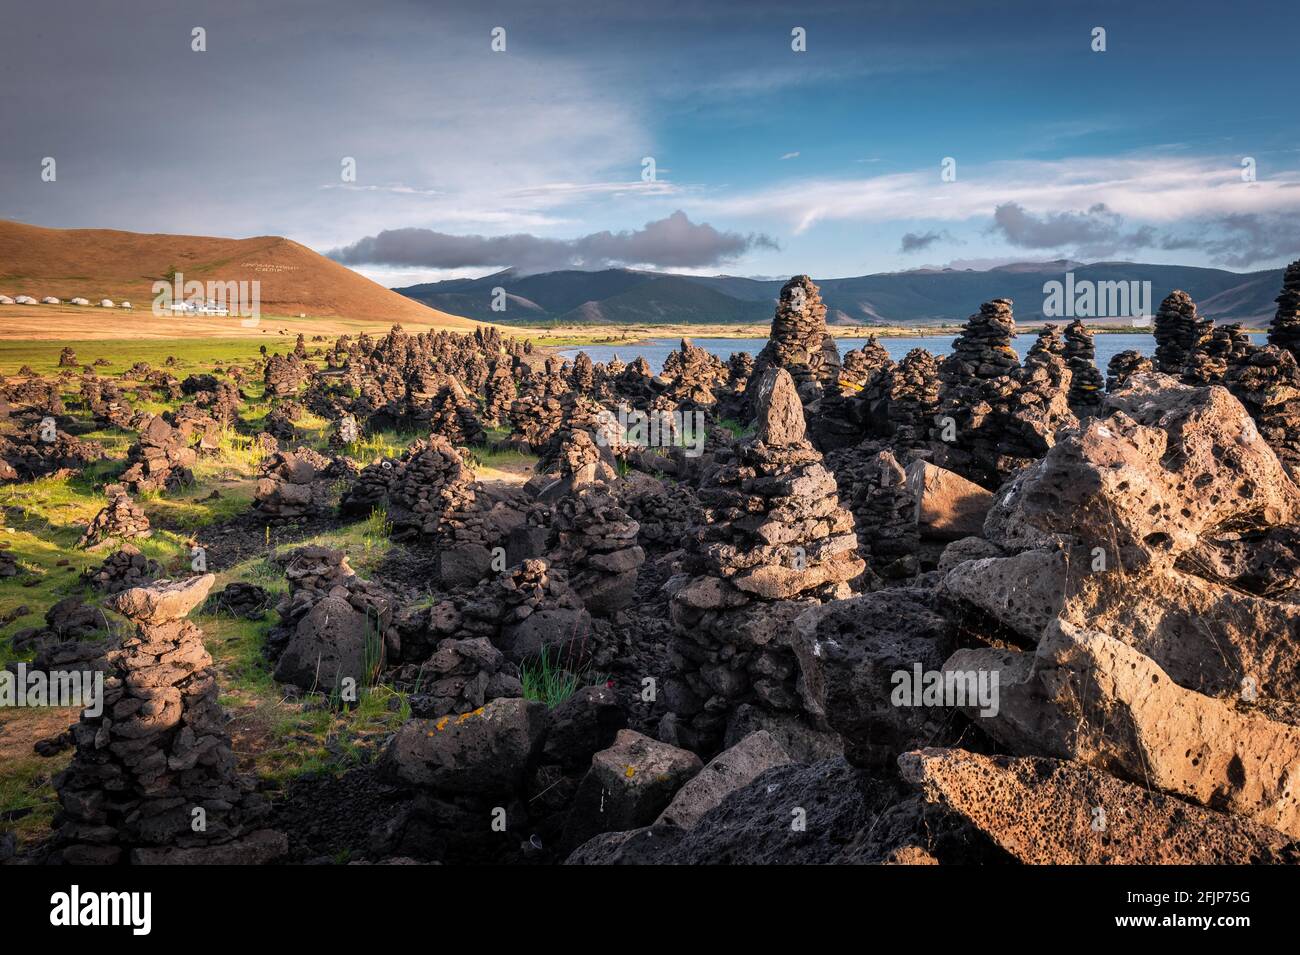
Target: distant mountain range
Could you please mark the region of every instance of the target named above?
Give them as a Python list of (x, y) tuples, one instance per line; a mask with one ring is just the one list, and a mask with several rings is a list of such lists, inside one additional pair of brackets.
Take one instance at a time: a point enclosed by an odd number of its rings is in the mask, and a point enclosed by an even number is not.
[[(955, 324), (966, 320), (982, 302), (1000, 297), (1013, 299), (1018, 320), (1025, 322), (1043, 321), (1044, 282), (1065, 281), (1065, 274), (1072, 271), (1075, 282), (1151, 282), (1151, 310), (1173, 289), (1187, 290), (1203, 312), (1216, 320), (1265, 325), (1271, 319), (1282, 281), (1282, 269), (1243, 273), (1210, 268), (1113, 262), (1087, 264), (1062, 260), (1008, 265), (984, 270), (925, 269), (834, 279), (816, 279), (831, 323), (898, 326)], [(483, 321), (530, 326), (550, 324), (635, 325), (682, 324), (762, 324), (770, 321), (783, 280), (656, 273), (625, 269), (571, 270), (525, 275), (509, 270), (476, 279), (449, 280), (393, 290), (442, 311)], [(492, 310), (495, 288), (505, 289), (505, 311)]]

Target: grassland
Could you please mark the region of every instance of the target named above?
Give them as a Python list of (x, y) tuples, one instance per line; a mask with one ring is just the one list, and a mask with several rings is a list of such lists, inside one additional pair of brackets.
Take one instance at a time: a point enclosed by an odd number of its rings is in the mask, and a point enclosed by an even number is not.
[[(255, 622), (202, 610), (190, 616), (203, 630), (231, 717), (229, 728), (243, 769), (285, 783), (304, 772), (338, 772), (369, 758), (410, 712), (405, 697), (390, 687), (374, 686), (354, 708), (341, 708), (318, 696), (286, 696), (275, 684), (262, 652), (266, 633), (278, 621), (274, 610)], [(102, 443), (106, 456), (78, 475), (0, 486), (0, 532), (23, 573), (0, 584), (0, 664), (31, 656), (14, 652), (9, 638), (19, 629), (41, 626), (46, 609), (66, 596), (100, 600), (82, 581), (82, 572), (101, 563), (106, 553), (86, 553), (75, 546), (85, 524), (103, 506), (103, 487), (121, 474), (134, 433), (109, 427), (82, 436)], [(153, 536), (135, 543), (169, 573), (189, 573), (191, 541), (251, 508), (259, 458), (251, 434), (270, 408), (255, 373), (242, 385), (249, 399), (240, 413), (246, 427), (223, 434), (217, 453), (200, 458), (193, 486), (138, 498), (153, 527)], [(32, 752), (34, 742), (60, 734), (77, 717), (74, 711), (14, 708), (0, 710), (0, 831), (13, 830), (22, 844), (45, 837), (56, 808), (51, 779), (68, 762), (69, 752), (45, 759)], [(101, 358), (112, 363), (97, 370), (102, 376), (120, 375), (137, 360), (161, 367), (169, 355), (178, 359), (170, 371), (178, 377), (239, 364), (251, 370), (259, 357), (258, 340), (192, 339), (160, 341), (0, 342), (0, 375), (13, 375), (24, 364), (43, 374), (56, 369), (60, 347), (71, 345), (84, 365)], [(357, 573), (369, 577), (390, 549), (385, 514), (381, 512), (313, 534), (291, 526), (268, 527), (256, 553), (218, 570), (214, 591), (233, 581), (246, 581), (282, 594), (286, 581), (272, 562), (276, 554), (308, 542), (344, 549)], [(476, 474), (484, 481), (520, 481), (530, 472), (534, 460), (518, 452), (472, 449)], [(399, 453), (416, 435), (381, 432), (365, 435), (348, 453), (362, 462)], [(301, 444), (327, 449), (328, 422), (309, 414), (296, 422)], [(66, 384), (64, 398), (71, 414), (84, 418), (76, 379)], [(175, 403), (135, 404), (158, 413)]]

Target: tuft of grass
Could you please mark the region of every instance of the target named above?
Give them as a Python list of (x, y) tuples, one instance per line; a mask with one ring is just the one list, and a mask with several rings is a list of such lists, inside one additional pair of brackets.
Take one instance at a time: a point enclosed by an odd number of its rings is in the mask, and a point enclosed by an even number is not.
[(521, 679), (525, 699), (543, 702), (550, 708), (555, 708), (570, 698), (585, 684), (602, 682), (601, 676), (583, 671), (574, 672), (560, 665), (557, 650), (553, 659), (550, 647), (544, 647), (536, 660), (525, 662), (521, 668)]

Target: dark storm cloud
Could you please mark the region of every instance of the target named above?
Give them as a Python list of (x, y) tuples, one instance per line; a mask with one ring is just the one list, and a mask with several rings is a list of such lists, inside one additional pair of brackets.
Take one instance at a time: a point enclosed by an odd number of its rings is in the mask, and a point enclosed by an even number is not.
[(991, 232), (1001, 235), (1009, 244), (1022, 248), (1039, 249), (1073, 248), (1083, 258), (1105, 257), (1122, 251), (1149, 248), (1158, 243), (1156, 231), (1149, 225), (1125, 232), (1123, 217), (1099, 202), (1083, 212), (1069, 211), (1035, 215), (1013, 201), (996, 207)]
[(568, 240), (521, 234), (501, 236), (455, 235), (419, 228), (385, 230), (327, 254), (345, 265), (377, 265), (447, 269), (479, 267), (509, 267), (532, 272), (571, 268), (601, 268), (619, 265), (647, 265), (663, 268), (689, 268), (713, 266), (728, 262), (755, 248), (778, 249), (777, 243), (766, 234), (720, 231), (706, 223), (694, 223), (680, 210), (663, 219), (649, 222), (641, 229), (617, 232), (603, 231)]
[(1216, 263), (1237, 268), (1248, 267), (1257, 263), (1296, 258), (1300, 253), (1300, 221), (1293, 216), (1248, 214), (1234, 214), (1220, 217), (1200, 223), (1194, 235), (1168, 235), (1161, 240), (1161, 248), (1168, 250), (1198, 249), (1203, 251)]

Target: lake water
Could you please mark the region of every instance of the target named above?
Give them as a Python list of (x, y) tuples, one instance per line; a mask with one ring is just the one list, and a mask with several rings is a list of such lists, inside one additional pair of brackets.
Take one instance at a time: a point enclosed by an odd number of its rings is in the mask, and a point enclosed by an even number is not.
[[(680, 339), (652, 339), (635, 344), (619, 345), (595, 345), (560, 350), (559, 355), (571, 360), (582, 350), (595, 362), (608, 362), (616, 353), (625, 363), (643, 355), (657, 374), (667, 356), (678, 348)], [(1150, 333), (1116, 333), (1094, 335), (1097, 365), (1104, 373), (1111, 358), (1120, 351), (1135, 350), (1149, 356), (1155, 353), (1155, 340)], [(908, 337), (882, 337), (878, 339), (896, 362), (914, 348), (924, 348), (941, 357), (948, 354), (956, 336), (950, 335)], [(767, 338), (693, 338), (694, 344), (725, 360), (734, 352), (747, 351), (755, 356), (767, 342)], [(1013, 338), (1013, 345), (1022, 359), (1036, 339), (1036, 333), (1026, 331)], [(841, 354), (860, 347), (868, 340), (864, 338), (838, 338), (836, 343)], [(1258, 345), (1266, 344), (1266, 334), (1252, 334), (1251, 339)]]

